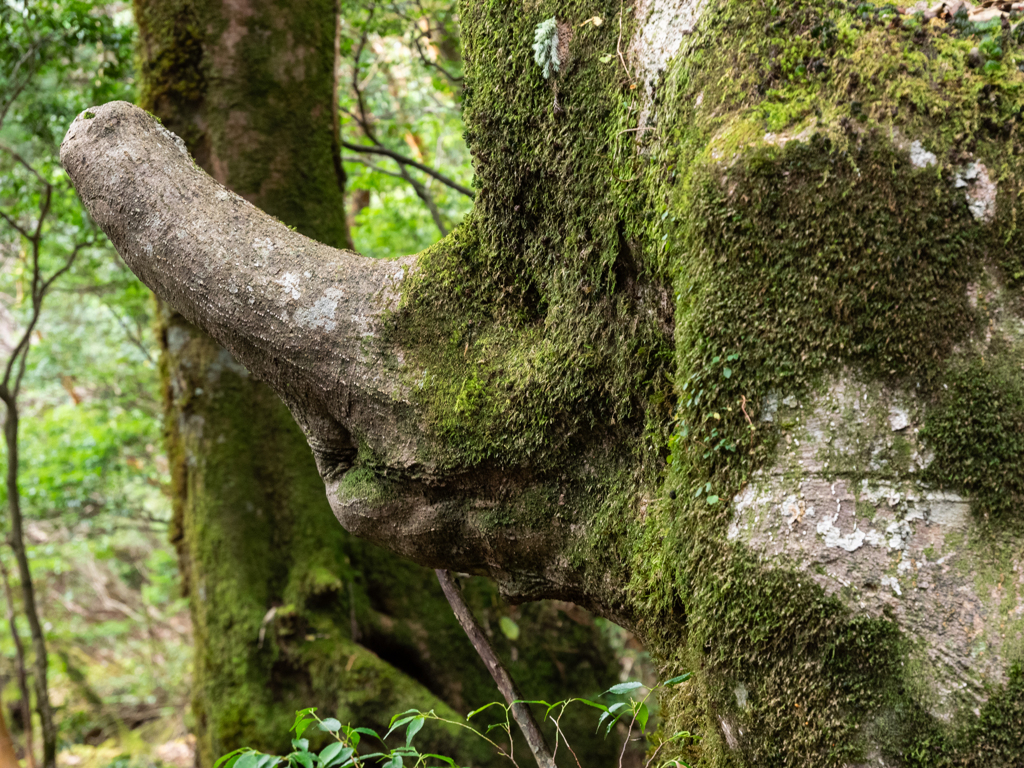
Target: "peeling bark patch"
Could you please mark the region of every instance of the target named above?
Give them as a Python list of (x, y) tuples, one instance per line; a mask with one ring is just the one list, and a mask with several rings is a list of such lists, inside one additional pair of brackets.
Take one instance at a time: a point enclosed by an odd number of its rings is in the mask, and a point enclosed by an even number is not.
[(653, 98), (655, 85), (672, 58), (676, 55), (685, 37), (692, 33), (700, 19), (707, 4), (707, 0), (640, 0), (635, 9), (635, 17), (644, 21), (633, 38), (630, 49), (630, 58), (637, 68), (637, 74), (643, 82), (645, 99), (639, 121), (641, 127), (646, 125), (651, 102)]
[(994, 220), (996, 212), (996, 186), (989, 176), (988, 170), (982, 162), (973, 162), (957, 173), (954, 182), (955, 188), (966, 188), (965, 194), (969, 210), (975, 219), (989, 224)]
[(336, 288), (330, 288), (325, 291), (324, 295), (310, 307), (301, 309), (295, 312), (294, 322), (301, 327), (311, 329), (320, 328), (327, 331), (333, 331), (337, 327), (336, 314), (339, 302), (343, 296), (343, 292)]
[(290, 272), (286, 272), (277, 282), (285, 289), (285, 293), (293, 299), (300, 299), (301, 293), (298, 289), (300, 278), (296, 275)]
[(925, 168), (937, 164), (937, 156), (933, 153), (925, 149), (920, 141), (912, 141), (909, 152), (911, 164), (918, 168)]
[[(1024, 611), (1024, 584), (1019, 576), (1000, 583), (997, 597), (978, 573), (987, 545), (979, 542), (968, 498), (929, 487), (921, 475), (933, 456), (919, 438), (922, 408), (914, 397), (842, 377), (823, 394), (802, 403), (785, 397), (778, 420), (787, 425), (775, 465), (761, 472), (733, 500), (734, 513), (727, 536), (754, 549), (762, 559), (807, 575), (828, 594), (839, 597), (854, 613), (893, 618), (918, 645), (915, 658), (933, 696), (926, 704), (936, 716), (947, 717), (963, 704), (974, 708), (987, 699), (986, 684), (1005, 682), (1006, 671), (1001, 651), (1005, 642), (1018, 643)], [(1010, 546), (1017, 561), (1024, 560), (1024, 553), (1017, 544)]]

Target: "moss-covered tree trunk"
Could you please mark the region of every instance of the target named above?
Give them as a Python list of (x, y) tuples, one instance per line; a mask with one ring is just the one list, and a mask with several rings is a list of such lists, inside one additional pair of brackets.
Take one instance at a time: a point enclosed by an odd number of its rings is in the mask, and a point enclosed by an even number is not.
[[(344, 251), (324, 252), (223, 194), (189, 164), (144, 116), (112, 104), (74, 122), (62, 151), (78, 188), (133, 269), (271, 382), (304, 426), (336, 515), (348, 529), (425, 564), (490, 574), (514, 600), (558, 595), (633, 625), (669, 671), (695, 673), (664, 705), (669, 729), (687, 727), (704, 740), (678, 749), (710, 766), (1017, 766), (1024, 763), (1024, 346), (1024, 257), (1018, 225), (1024, 150), (1018, 130), (1024, 105), (1024, 31), (1011, 8), (905, 8), (815, 0), (752, 4), (746, 0), (510, 3), (468, 0), (460, 11), (465, 45), (467, 137), (476, 161), (478, 197), (468, 222), (419, 257), (381, 265)], [(283, 293), (275, 276), (282, 262), (265, 242), (307, 264), (328, 264)], [(163, 217), (182, 209), (181, 190), (211, 207), (194, 225), (167, 227)], [(175, 257), (171, 264), (146, 250), (153, 242)]]
[[(294, 709), (319, 705), (322, 714), (385, 731), (390, 715), (412, 707), (465, 712), (499, 696), (448, 609), (432, 573), (356, 540), (335, 524), (308, 444), (281, 400), (209, 336), (161, 302), (160, 317), (169, 450), (174, 481), (175, 541), (191, 603), (195, 645), (193, 708), (202, 766), (240, 745), (278, 751), (287, 748), (287, 730)], [(198, 163), (221, 183), (308, 236), (337, 247), (349, 246), (335, 99), (338, 6), (334, 0), (238, 3), (137, 1), (142, 104), (186, 140)], [(549, 606), (519, 614), (523, 635), (515, 665), (537, 695), (595, 689), (614, 675), (613, 654), (595, 627), (564, 622), (557, 608)], [(458, 731), (429, 734), (430, 746), (476, 764), (494, 763), (498, 756)], [(473, 604), (493, 622), (509, 611), (485, 585), (472, 586)]]

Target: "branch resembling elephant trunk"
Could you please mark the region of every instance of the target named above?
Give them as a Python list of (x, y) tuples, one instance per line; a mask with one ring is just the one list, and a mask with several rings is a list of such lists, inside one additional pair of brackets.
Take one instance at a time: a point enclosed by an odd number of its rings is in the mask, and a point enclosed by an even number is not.
[[(217, 340), (256, 376), (268, 382), (288, 406), (311, 444), (334, 514), (349, 531), (427, 566), (491, 575), (511, 600), (559, 597), (597, 607), (582, 577), (561, 554), (568, 547), (571, 529), (553, 516), (551, 526), (494, 526), (478, 511), (493, 507), (498, 499), (513, 500), (539, 481), (526, 471), (508, 476), (483, 467), (447, 474), (430, 460), (432, 439), (412, 392), (416, 378), (403, 362), (402, 350), (392, 346), (381, 332), (386, 311), (397, 305), (400, 283), (416, 265), (415, 256), (393, 261), (375, 260), (325, 246), (296, 233), (219, 184), (193, 163), (181, 141), (140, 108), (118, 101), (79, 114), (64, 139), (60, 158), (91, 215), (104, 230), (128, 266), (160, 297)], [(387, 493), (362, 495), (345, 483), (357, 454), (356, 445), (368, 449), (387, 486)], [(602, 612), (613, 616), (616, 609), (602, 606)]]
[(353, 457), (352, 432), (374, 443), (400, 415), (394, 412), (401, 403), (399, 370), (384, 371), (376, 338), (380, 315), (397, 302), (399, 284), (415, 262), (414, 256), (396, 261), (375, 260), (326, 246), (291, 230), (211, 178), (192, 161), (181, 139), (162, 127), (154, 117), (127, 102), (113, 102), (81, 113), (70, 126), (61, 147), (61, 160), (90, 214), (106, 233), (123, 259), (147, 286), (190, 321), (205, 330), (258, 377), (268, 382), (289, 406), (306, 433), (325, 480), (349, 467)]

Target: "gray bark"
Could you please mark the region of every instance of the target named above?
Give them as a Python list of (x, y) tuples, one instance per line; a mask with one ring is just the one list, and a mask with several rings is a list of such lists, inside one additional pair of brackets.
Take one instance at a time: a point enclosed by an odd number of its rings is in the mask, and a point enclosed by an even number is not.
[[(61, 160), (91, 214), (139, 279), (191, 322), (208, 332), (254, 375), (268, 383), (286, 403), (308, 439), (336, 517), (350, 531), (424, 565), (492, 576), (510, 599), (565, 598), (617, 615), (613, 607), (600, 605), (601, 590), (586, 590), (584, 577), (559, 556), (570, 536), (558, 526), (531, 531), (485, 527), (470, 513), (473, 500), (489, 494), (496, 484), (526, 487), (530, 480), (496, 478), (485, 470), (451, 479), (421, 458), (430, 439), (408, 393), (414, 372), (404, 366), (401, 352), (381, 339), (389, 311), (396, 309), (401, 284), (416, 267), (415, 256), (384, 262), (322, 245), (291, 230), (212, 179), (191, 160), (181, 141), (140, 108), (114, 101), (77, 116), (61, 147)], [(370, 505), (340, 493), (339, 487), (357, 452), (357, 439), (405, 482), (388, 503)]]

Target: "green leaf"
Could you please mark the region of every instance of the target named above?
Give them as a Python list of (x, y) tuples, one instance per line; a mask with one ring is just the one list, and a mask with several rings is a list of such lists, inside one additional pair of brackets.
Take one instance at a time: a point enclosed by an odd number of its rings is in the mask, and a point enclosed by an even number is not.
[(633, 681), (621, 683), (611, 687), (601, 695), (610, 694), (621, 695), (637, 689), (643, 686), (642, 682)]
[[(341, 729), (344, 741), (355, 748), (359, 745), (361, 738), (357, 731), (366, 729), (355, 729), (348, 725), (343, 725)], [(377, 736), (374, 732), (372, 735)]]
[(236, 768), (256, 768), (260, 756), (254, 752), (249, 752), (240, 756), (235, 764)]
[(265, 754), (260, 756), (256, 768), (271, 768), (277, 764), (280, 759), (278, 756)]
[(394, 727), (397, 720), (404, 717), (408, 715), (419, 715), (419, 710), (415, 708), (412, 708), (396, 714), (392, 716), (391, 721), (391, 726)]
[(308, 716), (316, 711), (316, 707), (297, 710), (294, 722), (292, 728), (289, 730), (295, 731), (299, 726), (302, 721), (309, 719)]
[(403, 764), (402, 756), (396, 753), (392, 758), (387, 764), (387, 768), (402, 768)]
[(341, 727), (341, 722), (334, 718), (327, 718), (319, 723), (319, 729), (326, 732), (337, 733)]
[(719, 496), (715, 495), (709, 495), (707, 498), (707, 504), (712, 505), (717, 504), (719, 500)]
[(319, 761), (322, 768), (327, 768), (337, 762), (343, 762), (349, 758), (354, 753), (354, 749), (346, 746), (340, 742), (334, 742), (325, 747), (319, 755)]
[(491, 702), (473, 711), (466, 715), (467, 721), (476, 715), (494, 706), (499, 706), (504, 708), (504, 705), (500, 702), (494, 701), (496, 702)]
[(614, 57), (614, 55), (610, 53), (602, 55), (599, 59), (599, 62), (605, 64), (609, 63)]
[(458, 768), (457, 764), (450, 758), (440, 754), (428, 753), (420, 756), (425, 759), (430, 758), (436, 759), (442, 761), (453, 768)]
[(412, 741), (415, 736), (422, 728), (425, 721), (423, 717), (418, 717), (411, 721), (408, 726), (406, 736), (406, 742), (407, 746), (411, 746)]
[(246, 751), (248, 748), (242, 747), (244, 748), (239, 748), (228, 753), (219, 758), (215, 763), (213, 768), (219, 768), (226, 761), (231, 758), (236, 757), (241, 753)]
[(732, 369), (727, 367), (723, 369), (723, 375), (726, 379), (731, 378), (732, 373)]
[(635, 717), (636, 721), (640, 727), (641, 732), (645, 732), (649, 716), (649, 710), (646, 703), (641, 703), (639, 708), (636, 713)]
[(362, 727), (358, 727), (351, 730), (355, 733), (371, 736), (381, 741), (381, 737), (373, 730), (368, 728)]
[(693, 675), (690, 672), (671, 678), (663, 683), (661, 684), (666, 687), (676, 685), (686, 681)]
[(503, 634), (511, 641), (515, 642), (520, 637), (520, 630), (516, 622), (507, 616), (502, 616), (499, 620), (499, 626)]
[(608, 711), (608, 707), (604, 705), (587, 699), (577, 698), (569, 701), (574, 701), (582, 703), (586, 705), (606, 712)]
[(301, 738), (303, 734), (312, 723), (316, 722), (314, 718), (306, 718), (300, 721), (297, 721), (293, 727), (297, 738)]
[(293, 749), (297, 751), (308, 751), (308, 745), (309, 743), (307, 739), (293, 739), (291, 742)]
[(407, 724), (416, 718), (410, 716), (405, 717), (401, 717), (397, 722), (393, 722), (390, 729), (385, 736), (386, 739), (389, 735), (402, 726)]
[(601, 717), (598, 722), (598, 731), (605, 720), (608, 720), (606, 731), (606, 736), (610, 734), (610, 730), (621, 717), (630, 711), (626, 706), (624, 702), (620, 702), (611, 706)]
[(303, 766), (303, 768), (314, 768), (315, 755), (305, 750), (292, 753), (290, 756), (294, 761)]

